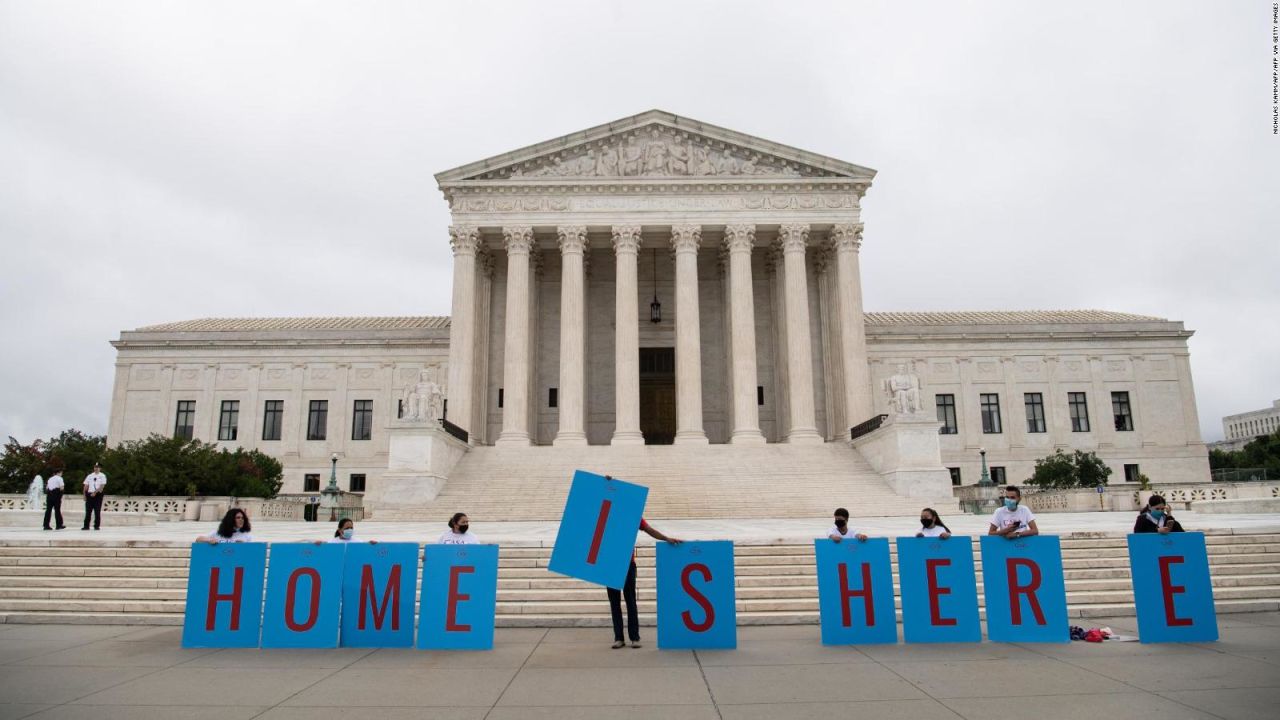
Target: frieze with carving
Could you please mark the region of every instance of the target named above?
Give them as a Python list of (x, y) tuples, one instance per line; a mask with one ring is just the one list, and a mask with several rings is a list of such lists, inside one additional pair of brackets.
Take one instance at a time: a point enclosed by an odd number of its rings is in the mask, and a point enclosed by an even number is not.
[(479, 175), (476, 179), (663, 177), (838, 177), (834, 173), (737, 146), (660, 126), (654, 125), (624, 135), (596, 141)]

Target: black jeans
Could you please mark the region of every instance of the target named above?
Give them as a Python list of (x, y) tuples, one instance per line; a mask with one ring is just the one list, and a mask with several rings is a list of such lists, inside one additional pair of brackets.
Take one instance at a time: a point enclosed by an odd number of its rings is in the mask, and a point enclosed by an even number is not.
[(633, 559), (630, 565), (624, 586), (622, 591), (612, 588), (607, 589), (610, 606), (615, 641), (624, 641), (621, 601), (625, 595), (627, 610), (627, 629), (630, 640), (637, 643), (640, 639), (636, 591), (636, 579), (637, 569)]
[(43, 527), (50, 530), (50, 525), (51, 513), (56, 517), (56, 527), (60, 529), (64, 527), (64, 522), (61, 509), (61, 504), (64, 490), (56, 489), (47, 492), (46, 499), (46, 506), (43, 521)]
[(95, 529), (100, 528), (101, 518), (101, 511), (103, 500), (103, 495), (99, 493), (95, 495), (85, 494), (85, 500), (84, 529), (88, 529), (90, 525), (90, 514), (93, 513), (93, 525)]

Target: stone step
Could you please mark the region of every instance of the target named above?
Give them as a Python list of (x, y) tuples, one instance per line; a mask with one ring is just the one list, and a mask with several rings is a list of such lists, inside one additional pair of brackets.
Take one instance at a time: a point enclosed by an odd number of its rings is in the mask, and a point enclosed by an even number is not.
[(146, 589), (108, 588), (60, 588), (5, 587), (0, 589), (0, 599), (41, 599), (61, 601), (66, 600), (186, 600), (186, 588), (166, 589), (150, 588)]
[[(6, 587), (35, 588), (68, 588), (87, 587), (91, 581), (81, 576), (4, 576), (3, 581)], [(115, 588), (130, 589), (144, 589), (148, 588), (165, 589), (185, 589), (187, 585), (186, 576), (178, 578), (122, 577), (111, 578), (110, 586)]]

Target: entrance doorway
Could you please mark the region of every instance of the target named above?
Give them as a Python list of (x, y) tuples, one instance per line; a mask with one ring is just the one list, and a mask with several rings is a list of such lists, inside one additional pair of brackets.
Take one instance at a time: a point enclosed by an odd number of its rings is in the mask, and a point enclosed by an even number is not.
[(674, 348), (668, 347), (640, 348), (639, 353), (639, 389), (641, 429), (646, 445), (668, 445), (673, 443), (676, 431), (676, 412)]

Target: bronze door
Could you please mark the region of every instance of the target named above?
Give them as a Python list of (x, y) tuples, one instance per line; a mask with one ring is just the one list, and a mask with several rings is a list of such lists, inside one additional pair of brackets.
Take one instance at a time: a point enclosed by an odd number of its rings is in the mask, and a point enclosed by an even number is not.
[(676, 431), (676, 404), (673, 348), (640, 348), (640, 422), (646, 445), (673, 444)]

